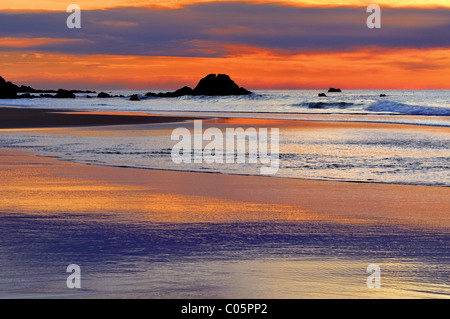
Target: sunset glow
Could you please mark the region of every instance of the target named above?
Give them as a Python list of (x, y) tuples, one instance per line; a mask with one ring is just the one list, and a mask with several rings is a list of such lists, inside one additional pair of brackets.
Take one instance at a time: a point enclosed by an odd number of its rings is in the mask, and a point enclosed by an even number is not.
[[(164, 90), (194, 84), (207, 73), (228, 73), (240, 84), (251, 89), (316, 89), (336, 85), (348, 89), (376, 88), (393, 89), (449, 89), (450, 85), (448, 79), (450, 60), (449, 9), (432, 9), (437, 6), (450, 7), (450, 1), (422, 1), (378, 2), (394, 8), (382, 9), (382, 29), (368, 29), (364, 23), (368, 15), (365, 11), (366, 1), (346, 0), (338, 2), (322, 1), (255, 1), (251, 2), (191, 1), (79, 1), (82, 11), (82, 29), (68, 29), (65, 24), (68, 15), (57, 1), (48, 0), (35, 2), (17, 1), (12, 5), (4, 3), (1, 8), (9, 10), (0, 11), (0, 49), (2, 76), (8, 80), (41, 88), (70, 87), (78, 88)], [(107, 9), (125, 5), (129, 8)], [(26, 9), (40, 10), (22, 12)]]
[(350, 52), (303, 54), (288, 56), (277, 55), (272, 52), (262, 51), (218, 58), (120, 56), (94, 55), (85, 56), (50, 54), (25, 54), (16, 52), (2, 53), (0, 66), (4, 76), (14, 82), (49, 88), (57, 86), (85, 88), (91, 87), (107, 89), (124, 88), (133, 88), (145, 90), (158, 89), (175, 89), (185, 85), (194, 86), (199, 78), (205, 74), (217, 72), (231, 74), (243, 86), (258, 89), (295, 89), (302, 88), (311, 89), (326, 88), (338, 82), (345, 89), (360, 88), (415, 88), (419, 89), (436, 88), (450, 88), (448, 77), (450, 70), (450, 49), (414, 50), (409, 49), (389, 50), (364, 49)]
[[(145, 6), (162, 7), (177, 8), (191, 4), (217, 2), (238, 2), (238, 0), (170, 0), (163, 1), (153, 0), (99, 0), (95, 1), (81, 0), (75, 1), (81, 8), (86, 10), (111, 8), (115, 7), (136, 6)], [(276, 3), (300, 6), (323, 6), (327, 7), (346, 6), (366, 6), (373, 3), (373, 1), (365, 0), (342, 0), (338, 1), (322, 0), (275, 0), (271, 1), (257, 0), (250, 0), (246, 2), (265, 3)], [(13, 2), (0, 4), (0, 9), (7, 10), (13, 9), (14, 10), (65, 10), (67, 5), (57, 0), (41, 0), (32, 2), (25, 0), (17, 0)], [(380, 5), (392, 7), (416, 7), (420, 8), (443, 7), (450, 7), (450, 1), (446, 0), (434, 0), (430, 1), (414, 0), (402, 0), (396, 1), (382, 0), (375, 2)]]

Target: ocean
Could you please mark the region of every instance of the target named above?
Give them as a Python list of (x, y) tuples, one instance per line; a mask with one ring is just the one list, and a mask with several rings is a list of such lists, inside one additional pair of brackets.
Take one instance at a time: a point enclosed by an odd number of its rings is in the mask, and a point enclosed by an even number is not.
[[(78, 99), (67, 99), (55, 100), (50, 98), (1, 100), (3, 105), (27, 107), (66, 108), (77, 110), (146, 112), (215, 112), (248, 113), (265, 113), (267, 117), (280, 117), (298, 114), (331, 114), (350, 115), (354, 114), (373, 115), (413, 115), (432, 116), (424, 123), (433, 124), (450, 125), (449, 120), (434, 118), (441, 116), (450, 116), (450, 90), (345, 90), (341, 93), (330, 93), (318, 90), (255, 90), (253, 95), (243, 96), (209, 97), (205, 96), (186, 96), (175, 98), (145, 98), (145, 92), (152, 92), (156, 93), (160, 91), (118, 90), (112, 91), (103, 91), (115, 95), (125, 95), (138, 94), (143, 100), (137, 103), (126, 98), (111, 98), (93, 99), (85, 98), (89, 95), (94, 98), (95, 94), (76, 94)], [(317, 97), (320, 92), (326, 93), (328, 97)], [(385, 98), (379, 95), (386, 94)]]
[[(450, 127), (450, 90), (352, 90), (339, 93), (326, 93), (329, 97), (317, 97), (320, 91), (312, 90), (257, 91), (251, 96), (213, 97), (145, 98), (143, 91), (106, 91), (114, 95), (130, 95), (138, 92), (142, 101), (130, 101), (126, 98), (87, 98), (87, 94), (78, 94), (77, 99), (25, 99), (3, 100), (2, 105), (35, 108), (133, 112), (140, 113), (203, 116), (217, 118), (250, 118), (321, 121), (330, 121), (344, 123), (394, 123), (402, 126), (384, 127), (376, 130), (366, 127), (317, 127), (313, 128), (287, 127), (280, 130), (279, 161), (278, 172), (271, 176), (307, 179), (440, 186), (450, 186), (450, 136), (447, 131), (438, 129)], [(170, 139), (171, 132), (180, 124), (123, 126), (119, 129), (110, 127), (65, 129), (65, 134), (53, 129), (34, 131), (3, 131), (0, 141), (0, 147), (34, 151), (42, 155), (80, 163), (150, 169), (162, 169), (246, 175), (259, 175), (261, 166), (247, 163), (222, 164), (192, 163), (188, 165), (175, 164), (172, 160), (171, 151), (176, 142)], [(387, 96), (380, 97), (381, 92)]]

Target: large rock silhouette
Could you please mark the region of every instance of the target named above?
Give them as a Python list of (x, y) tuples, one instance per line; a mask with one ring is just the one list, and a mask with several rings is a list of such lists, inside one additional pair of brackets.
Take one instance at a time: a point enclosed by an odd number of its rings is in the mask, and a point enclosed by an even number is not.
[(194, 89), (186, 86), (173, 92), (159, 93), (154, 93), (150, 92), (145, 95), (148, 97), (168, 97), (191, 96), (221, 96), (244, 95), (248, 95), (253, 93), (242, 87), (239, 87), (228, 75), (224, 74), (210, 74), (203, 78), (202, 78)]
[(192, 95), (220, 96), (237, 95), (247, 95), (252, 93), (244, 88), (238, 86), (228, 75), (224, 74), (219, 74), (217, 75), (213, 74), (209, 74), (209, 75), (200, 80), (196, 87), (193, 90)]
[(17, 98), (18, 87), (12, 83), (10, 82), (6, 82), (0, 75), (0, 98), (4, 99)]

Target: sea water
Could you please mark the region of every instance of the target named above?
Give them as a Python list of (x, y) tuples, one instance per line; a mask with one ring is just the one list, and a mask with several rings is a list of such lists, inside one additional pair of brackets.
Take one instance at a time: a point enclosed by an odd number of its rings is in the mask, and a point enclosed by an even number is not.
[[(17, 105), (24, 108), (42, 107), (56, 109), (136, 112), (154, 114), (176, 114), (213, 117), (242, 117), (322, 121), (410, 124), (401, 126), (372, 129), (368, 127), (320, 127), (306, 128), (292, 126), (280, 129), (279, 168), (274, 177), (284, 177), (310, 179), (443, 186), (450, 186), (450, 136), (444, 128), (450, 126), (450, 90), (399, 90), (393, 91), (363, 90), (345, 91), (341, 93), (327, 93), (329, 97), (319, 98), (316, 91), (258, 91), (249, 96), (229, 97), (203, 97), (151, 98), (136, 102), (124, 98), (88, 99), (84, 93), (75, 99), (19, 99), (1, 101), (6, 105)], [(233, 174), (259, 175), (261, 166), (247, 163), (218, 164), (195, 163), (178, 165), (172, 161), (171, 152), (176, 142), (170, 139), (171, 132), (177, 127), (192, 127), (187, 123), (91, 128), (77, 128), (65, 129), (63, 134), (56, 129), (33, 131), (2, 131), (0, 141), (0, 147), (30, 150), (46, 156), (55, 156), (65, 160), (98, 165), (121, 166), (149, 169), (162, 169)], [(130, 95), (131, 91), (113, 91), (112, 94)], [(381, 91), (387, 97), (379, 97)]]

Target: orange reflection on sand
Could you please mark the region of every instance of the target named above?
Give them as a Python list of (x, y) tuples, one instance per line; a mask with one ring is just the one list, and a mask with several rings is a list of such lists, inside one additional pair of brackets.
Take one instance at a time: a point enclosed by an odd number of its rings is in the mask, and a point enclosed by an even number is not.
[[(140, 184), (133, 185), (127, 182), (121, 183), (102, 180), (89, 175), (99, 171), (111, 172), (111, 168), (96, 167), (62, 162), (49, 158), (41, 158), (30, 155), (2, 151), (0, 155), (2, 187), (0, 191), (0, 207), (2, 212), (8, 212), (47, 215), (57, 215), (66, 213), (83, 214), (103, 214), (115, 220), (182, 223), (224, 222), (270, 221), (315, 221), (332, 219), (337, 222), (354, 223), (362, 222), (362, 219), (312, 212), (291, 204), (247, 202), (210, 196), (188, 195), (177, 192), (171, 194), (165, 193), (144, 181)], [(134, 174), (136, 170), (113, 169), (125, 174), (129, 172)], [(142, 175), (151, 176), (153, 171), (142, 171)]]

